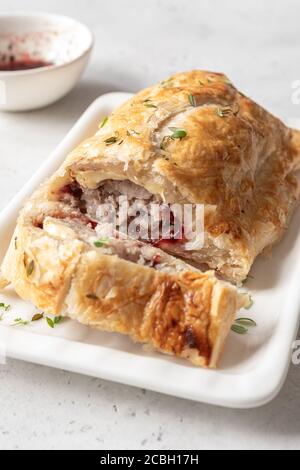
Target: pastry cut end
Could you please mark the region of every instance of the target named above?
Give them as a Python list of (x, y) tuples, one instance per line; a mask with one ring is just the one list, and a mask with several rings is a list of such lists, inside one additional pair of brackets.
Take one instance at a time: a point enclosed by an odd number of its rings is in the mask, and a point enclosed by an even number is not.
[(163, 353), (185, 359), (197, 366), (213, 368), (217, 366), (225, 341), (238, 309), (244, 304), (244, 297), (232, 286), (217, 279), (212, 271), (203, 273), (157, 248), (135, 240), (111, 239), (97, 244), (97, 235), (92, 224), (88, 224), (78, 215), (78, 219), (67, 205), (58, 218), (58, 206), (50, 204), (38, 227), (34, 225), (32, 218), (23, 213), (18, 222), (18, 245), (12, 243), (2, 267), (6, 277), (21, 297), (34, 303), (36, 307), (48, 313), (67, 316), (84, 324), (101, 330), (125, 334), (135, 341)]

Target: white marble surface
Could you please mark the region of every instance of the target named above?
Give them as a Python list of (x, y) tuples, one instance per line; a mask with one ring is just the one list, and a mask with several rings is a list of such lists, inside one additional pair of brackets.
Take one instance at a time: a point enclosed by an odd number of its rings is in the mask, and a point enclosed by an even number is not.
[[(291, 83), (300, 78), (299, 58), (300, 34), (299, 30), (300, 4), (298, 0), (200, 0), (91, 0), (84, 2), (77, 0), (27, 0), (26, 9), (51, 11), (76, 17), (84, 21), (94, 30), (97, 43), (91, 64), (80, 85), (64, 100), (42, 111), (18, 114), (0, 114), (0, 181), (1, 193), (0, 208), (4, 206), (41, 163), (92, 100), (105, 91), (120, 90), (134, 91), (173, 72), (197, 67), (225, 71), (240, 88), (281, 117), (300, 117), (300, 107), (291, 103)], [(300, 367), (291, 367), (285, 386), (276, 400), (261, 409), (246, 411), (232, 411), (189, 402), (44, 367), (9, 360), (6, 366), (0, 366), (0, 449), (24, 448), (37, 449), (119, 449), (123, 448), (160, 449), (223, 449), (300, 448)], [(24, 9), (24, 2), (13, 0), (1, 0), (0, 9), (9, 11)]]

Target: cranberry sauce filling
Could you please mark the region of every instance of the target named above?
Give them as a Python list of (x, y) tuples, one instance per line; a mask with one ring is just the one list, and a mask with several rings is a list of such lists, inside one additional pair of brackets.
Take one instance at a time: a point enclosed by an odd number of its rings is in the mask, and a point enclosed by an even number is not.
[[(100, 221), (97, 209), (101, 204), (111, 204), (118, 216), (120, 208), (119, 203), (119, 197), (125, 195), (128, 197), (129, 205), (129, 210), (127, 220), (127, 229), (134, 220), (136, 216), (140, 215), (140, 209), (136, 210), (137, 205), (141, 203), (148, 214), (150, 214), (150, 204), (159, 202), (155, 197), (142, 188), (129, 182), (124, 182), (124, 189), (117, 186), (121, 182), (116, 182), (109, 180), (95, 190), (83, 189), (77, 181), (68, 184), (61, 188), (58, 195), (58, 199), (71, 205), (74, 209), (78, 209), (85, 218), (86, 224), (90, 224), (94, 230), (99, 223), (106, 224), (110, 218), (103, 220), (103, 216)], [(151, 239), (150, 228), (148, 232), (148, 238), (141, 235), (138, 239), (143, 242), (159, 248), (165, 247), (169, 244), (181, 244), (186, 241), (183, 228), (182, 226), (179, 234), (177, 225), (174, 213), (170, 209), (170, 205), (164, 204), (160, 210), (158, 224), (158, 239)], [(167, 212), (170, 224), (170, 231), (168, 237), (163, 236), (163, 218)], [(136, 229), (137, 233), (142, 230)]]
[(83, 191), (80, 186), (77, 182), (74, 182), (67, 185), (60, 189), (60, 193), (70, 195), (77, 199), (81, 199), (82, 195), (83, 195)]

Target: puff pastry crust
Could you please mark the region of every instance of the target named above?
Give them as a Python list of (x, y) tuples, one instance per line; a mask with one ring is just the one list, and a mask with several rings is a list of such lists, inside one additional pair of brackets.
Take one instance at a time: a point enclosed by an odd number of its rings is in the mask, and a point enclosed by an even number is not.
[[(161, 270), (122, 258), (113, 252), (109, 246), (96, 248), (93, 242), (95, 238), (92, 226), (80, 218), (79, 214), (66, 204), (48, 201), (48, 182), (32, 196), (20, 214), (17, 226), (1, 269), (2, 277), (6, 284), (10, 282), (20, 297), (30, 301), (37, 307), (51, 314), (68, 316), (94, 328), (126, 334), (134, 340), (164, 353), (184, 358), (198, 366), (216, 367), (237, 311), (249, 302), (248, 295), (238, 293), (235, 287), (216, 278), (213, 272), (202, 273), (154, 247), (146, 247), (150, 254), (160, 258)], [(137, 244), (136, 250), (145, 248), (143, 244)], [(117, 241), (123, 245), (127, 242)]]
[[(140, 92), (111, 115), (106, 125), (71, 153), (57, 177), (53, 181), (53, 188), (75, 179), (84, 187), (95, 188), (106, 179), (131, 181), (168, 203), (199, 203), (205, 205), (205, 246), (200, 250), (188, 253), (179, 245), (165, 245), (164, 249), (199, 266), (203, 263), (218, 271), (228, 280), (239, 282), (246, 278), (256, 256), (279, 240), (284, 232), (299, 198), (299, 185), (294, 173), (299, 169), (300, 155), (299, 132), (288, 128), (279, 120), (237, 90), (225, 75), (195, 70), (175, 75), (167, 80)], [(187, 137), (180, 139), (168, 139), (172, 127), (184, 128)], [(117, 135), (115, 145), (107, 145), (106, 140)]]
[[(69, 155), (60, 169), (29, 200), (20, 215), (16, 229), (1, 269), (2, 275), (0, 286), (11, 283), (19, 295), (49, 313), (67, 315), (93, 327), (125, 334), (162, 352), (185, 358), (200, 366), (213, 367), (217, 365), (227, 336), (237, 311), (248, 303), (247, 296), (239, 294), (235, 287), (218, 279), (212, 271), (200, 272), (196, 267), (205, 264), (233, 282), (239, 282), (246, 278), (256, 256), (279, 240), (286, 228), (299, 197), (299, 185), (295, 175), (299, 165), (300, 136), (298, 132), (290, 129), (237, 90), (224, 75), (200, 71), (176, 74), (169, 79), (139, 93), (113, 113), (95, 135), (84, 142)], [(97, 248), (93, 243), (95, 221), (90, 214), (80, 210), (79, 200), (101, 187), (106, 189), (117, 182), (133, 185), (139, 199), (140, 190), (165, 203), (200, 203), (205, 205), (205, 245), (200, 250), (186, 251), (184, 244), (167, 243), (156, 247), (147, 247), (138, 241), (128, 247), (124, 241), (122, 248), (115, 240), (111, 245)], [(170, 131), (173, 127), (185, 130), (182, 138), (170, 138)], [(144, 264), (138, 262), (136, 256), (143, 256)]]

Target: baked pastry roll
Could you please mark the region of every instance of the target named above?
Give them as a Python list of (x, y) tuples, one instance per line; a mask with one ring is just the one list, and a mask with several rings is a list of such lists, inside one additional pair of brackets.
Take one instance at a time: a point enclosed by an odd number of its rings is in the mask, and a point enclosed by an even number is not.
[[(299, 187), (295, 174), (299, 164), (299, 133), (289, 129), (277, 119), (237, 91), (224, 75), (197, 71), (177, 75), (139, 93), (102, 122), (96, 135), (84, 142), (69, 155), (60, 169), (30, 199), (20, 215), (15, 233), (2, 266), (2, 283), (11, 283), (19, 295), (49, 313), (65, 315), (97, 328), (127, 334), (135, 340), (168, 354), (186, 358), (196, 365), (215, 367), (237, 311), (248, 304), (248, 296), (239, 293), (235, 287), (217, 278), (212, 271), (201, 272), (198, 268), (209, 267), (225, 278), (236, 283), (246, 278), (256, 256), (279, 240), (287, 225), (299, 197)], [(152, 240), (141, 235), (140, 240), (127, 239), (120, 230), (105, 238), (106, 224), (98, 210), (102, 204), (109, 203), (118, 210), (119, 196), (127, 196), (130, 211), (142, 205), (148, 207), (154, 202), (166, 205), (202, 204), (204, 208), (204, 245), (200, 248), (188, 248), (184, 232), (180, 238)]]
[(224, 75), (199, 71), (176, 74), (167, 80), (140, 92), (111, 115), (96, 135), (85, 142), (71, 153), (53, 184), (54, 190), (75, 181), (83, 192), (81, 198), (87, 206), (87, 213), (94, 219), (96, 203), (109, 200), (112, 193), (115, 197), (125, 194), (131, 198), (133, 205), (138, 200), (148, 201), (157, 200), (170, 204), (203, 204), (205, 208), (205, 242), (201, 249), (187, 250), (184, 238), (176, 243), (161, 239), (160, 248), (198, 267), (205, 265), (217, 271), (225, 278), (233, 282), (241, 282), (246, 278), (256, 256), (270, 247), (282, 237), (299, 198), (299, 185), (295, 176), (300, 160), (299, 132), (289, 129), (280, 121), (238, 91)]
[(202, 273), (156, 247), (135, 240), (114, 238), (99, 242), (93, 221), (67, 202), (48, 201), (49, 182), (33, 195), (20, 214), (15, 232), (1, 269), (3, 280), (12, 284), (19, 296), (30, 301), (37, 307), (48, 313), (67, 316), (92, 327), (128, 335), (134, 340), (164, 353), (184, 358), (198, 366), (215, 368), (237, 311), (249, 303), (248, 295), (238, 293), (235, 287), (216, 278), (213, 272)]

